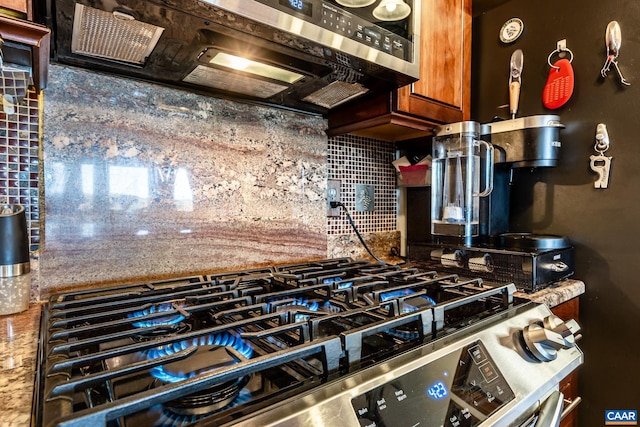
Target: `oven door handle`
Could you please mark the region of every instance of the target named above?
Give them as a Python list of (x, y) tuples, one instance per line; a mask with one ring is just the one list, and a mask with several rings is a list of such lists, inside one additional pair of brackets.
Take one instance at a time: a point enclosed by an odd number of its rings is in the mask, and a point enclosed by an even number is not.
[(558, 427), (560, 423), (564, 401), (564, 394), (556, 390), (550, 395), (542, 405), (538, 414), (538, 418), (534, 425), (536, 427)]

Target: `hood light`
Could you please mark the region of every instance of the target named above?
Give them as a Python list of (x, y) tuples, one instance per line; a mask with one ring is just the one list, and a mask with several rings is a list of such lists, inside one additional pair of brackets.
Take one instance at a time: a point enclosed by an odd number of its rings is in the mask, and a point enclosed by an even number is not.
[(228, 54), (223, 52), (219, 52), (208, 62), (211, 64), (225, 67), (276, 80), (291, 84), (303, 78), (304, 75), (273, 66), (237, 56)]
[(402, 0), (381, 0), (380, 4), (374, 9), (372, 13), (375, 18), (381, 21), (394, 21), (403, 19), (410, 15), (411, 7)]
[(364, 7), (368, 6), (374, 3), (377, 0), (336, 0), (337, 3), (343, 6), (355, 8)]

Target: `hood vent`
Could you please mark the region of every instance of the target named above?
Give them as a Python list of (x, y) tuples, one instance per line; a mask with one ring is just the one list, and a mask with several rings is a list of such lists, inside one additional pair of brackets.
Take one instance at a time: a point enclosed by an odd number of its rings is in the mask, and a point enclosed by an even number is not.
[(332, 64), (333, 72), (324, 80), (330, 83), (326, 86), (310, 94), (301, 100), (330, 109), (335, 107), (368, 92), (368, 89), (358, 82), (362, 79), (363, 75), (356, 71), (340, 64)]
[(165, 28), (163, 28), (135, 20), (133, 16), (119, 11), (107, 12), (80, 4), (76, 4), (73, 28), (72, 47), (72, 53), (139, 65), (143, 64), (156, 46)]
[(339, 81), (335, 81), (302, 99), (304, 101), (309, 102), (329, 109), (333, 108), (341, 104), (368, 92), (368, 89), (358, 83), (350, 83)]

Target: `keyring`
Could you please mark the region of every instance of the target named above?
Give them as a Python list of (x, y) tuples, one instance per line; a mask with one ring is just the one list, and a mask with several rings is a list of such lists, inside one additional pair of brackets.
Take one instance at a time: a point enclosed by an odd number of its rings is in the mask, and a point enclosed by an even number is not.
[(556, 66), (551, 63), (551, 59), (554, 54), (556, 53), (560, 54), (564, 52), (569, 52), (570, 56), (569, 62), (570, 64), (573, 60), (573, 54), (571, 50), (566, 47), (566, 39), (564, 39), (557, 42), (557, 49), (551, 52), (548, 57), (548, 65), (552, 68), (553, 68), (559, 71), (560, 67)]

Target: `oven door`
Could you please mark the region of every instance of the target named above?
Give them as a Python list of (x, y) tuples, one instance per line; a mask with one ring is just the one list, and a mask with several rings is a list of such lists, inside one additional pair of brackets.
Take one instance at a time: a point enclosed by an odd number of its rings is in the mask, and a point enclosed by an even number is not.
[(563, 417), (564, 397), (563, 393), (556, 390), (539, 406), (533, 409), (533, 413), (524, 423), (520, 424), (520, 427), (558, 427)]

